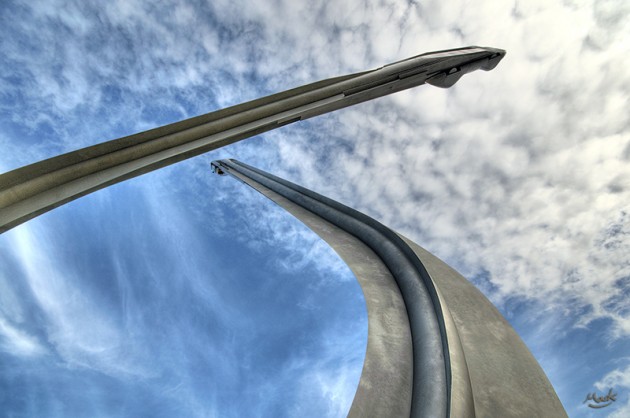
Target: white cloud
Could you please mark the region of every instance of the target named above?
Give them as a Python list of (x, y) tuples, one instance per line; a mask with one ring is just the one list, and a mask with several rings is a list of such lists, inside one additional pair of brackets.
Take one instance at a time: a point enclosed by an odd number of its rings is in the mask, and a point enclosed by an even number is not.
[[(425, 87), (337, 113), (322, 122), (322, 129), (334, 129), (334, 137), (320, 132), (317, 144), (312, 146), (298, 127), (278, 142), (283, 161), (302, 183), (362, 210), (409, 235), (471, 276), (486, 269), (498, 291), (492, 298), (500, 304), (512, 295), (548, 302), (562, 313), (590, 305), (591, 313), (576, 323), (583, 326), (598, 318), (612, 319), (611, 338), (630, 335), (629, 313), (606, 302), (618, 292), (628, 290), (622, 279), (630, 274), (627, 257), (629, 241), (625, 225), (630, 199), (630, 170), (625, 152), (630, 145), (629, 116), (626, 110), (630, 88), (630, 73), (623, 62), (628, 55), (628, 26), (614, 25), (606, 49), (588, 48), (589, 38), (602, 24), (596, 2), (576, 7), (559, 2), (519, 3), (515, 6), (490, 5), (430, 7), (402, 41), (402, 52), (419, 53), (417, 43), (411, 48), (410, 40), (431, 40), (435, 33), (442, 33), (442, 48), (463, 43), (505, 47), (509, 54), (493, 72), (468, 74), (453, 89), (446, 91)], [(601, 246), (612, 224), (622, 225), (615, 246)], [(450, 39), (434, 26), (444, 28), (456, 23), (464, 39)], [(365, 37), (376, 40), (383, 26), (369, 25)], [(396, 16), (403, 6), (387, 4), (395, 11), (383, 14)], [(395, 27), (403, 23), (402, 17), (383, 24)], [(336, 141), (351, 147), (340, 149), (328, 144)], [(612, 8), (625, 15), (627, 7), (619, 4)]]
[(623, 388), (630, 389), (630, 364), (624, 368), (616, 369), (608, 373), (595, 384), (598, 390), (603, 390), (611, 388)]
[[(47, 236), (47, 230), (25, 225), (12, 232), (12, 241), (13, 255), (20, 261), (25, 270), (24, 276), (36, 307), (45, 315), (41, 324), (44, 329), (47, 342), (62, 360), (64, 365), (71, 368), (77, 367), (92, 369), (114, 376), (150, 376), (151, 372), (145, 368), (140, 360), (129, 349), (129, 342), (124, 341), (119, 328), (110, 319), (111, 315), (104, 309), (99, 308), (99, 303), (81, 282), (78, 270), (64, 263), (58, 264), (54, 261), (62, 259), (59, 255), (59, 248), (48, 244), (55, 241)], [(0, 329), (15, 349), (25, 353), (41, 353), (44, 349), (36, 339), (1, 318)]]
[[(627, 110), (630, 91), (630, 34), (628, 1), (534, 1), (500, 2), (430, 1), (421, 3), (354, 1), (334, 3), (276, 1), (271, 4), (224, 0), (194, 10), (179, 2), (118, 1), (96, 6), (81, 2), (37, 2), (23, 5), (35, 15), (37, 26), (17, 16), (7, 20), (35, 51), (15, 42), (3, 43), (3, 52), (25, 84), (18, 86), (4, 78), (0, 88), (7, 95), (20, 90), (25, 100), (14, 121), (30, 132), (49, 125), (54, 132), (33, 145), (1, 133), (2, 167), (12, 167), (102, 140), (155, 126), (166, 118), (177, 119), (326, 77), (374, 67), (423, 52), (472, 44), (506, 48), (509, 54), (493, 72), (469, 74), (450, 90), (426, 86), (285, 128), (238, 146), (215, 152), (212, 156), (234, 156), (362, 210), (412, 238), (472, 278), (482, 272), (489, 272), (491, 299), (502, 305), (514, 297), (543, 302), (549, 316), (562, 316), (575, 326), (590, 326), (597, 318), (610, 320), (609, 335), (612, 340), (630, 337), (630, 313), (624, 300), (629, 290), (630, 114)], [(20, 256), (28, 271), (30, 287), (49, 319), (51, 341), (69, 361), (80, 362), (106, 352), (103, 369), (118, 360), (120, 337), (103, 312), (93, 311), (86, 318), (76, 313), (88, 306), (80, 290), (69, 287), (65, 271), (51, 259), (40, 259), (30, 248), (41, 244), (28, 237), (18, 238)], [(249, 241), (253, 248), (275, 247), (288, 251), (283, 267), (296, 269), (315, 261), (336, 276), (344, 267), (334, 254), (281, 212), (260, 202), (263, 198), (234, 184), (234, 195), (215, 193), (212, 198), (238, 201)], [(173, 170), (163, 186), (148, 185), (141, 193), (150, 201), (154, 219), (175, 219), (182, 228), (175, 239), (194, 235), (194, 229), (175, 207), (160, 200), (165, 188), (179, 187), (181, 171)], [(230, 180), (209, 177), (207, 166), (194, 162), (185, 173), (199, 182), (199, 208), (216, 183)], [(21, 308), (5, 303), (6, 295), (0, 295), (7, 324), (17, 323)], [(4, 327), (27, 347), (33, 336), (13, 325)], [(323, 393), (339, 390), (327, 371), (319, 373)], [(75, 35), (60, 39), (50, 23), (66, 27)], [(206, 285), (195, 283), (208, 299), (214, 297)], [(115, 106), (106, 101), (109, 87), (115, 91)], [(231, 219), (212, 218), (218, 229)], [(191, 261), (188, 255), (178, 252), (174, 258)], [(98, 116), (99, 123), (83, 123)]]
[[(612, 371), (607, 374), (593, 385), (601, 392), (601, 395), (605, 395), (611, 388), (617, 395), (617, 399), (609, 408), (614, 410), (607, 416), (610, 418), (623, 418), (630, 415), (630, 396), (628, 396), (628, 392), (630, 389), (630, 364), (624, 368), (619, 368)], [(620, 404), (625, 401), (627, 401), (624, 404)]]
[(630, 398), (625, 404), (621, 406), (615, 405), (615, 407), (613, 411), (608, 415), (608, 418), (627, 418), (630, 414)]
[(0, 347), (5, 351), (11, 354), (19, 356), (35, 356), (44, 354), (47, 351), (35, 337), (23, 331), (7, 322), (4, 318), (0, 317)]
[[(334, 340), (328, 339), (324, 340), (320, 351), (315, 355), (293, 358), (286, 368), (285, 374), (286, 380), (292, 380), (289, 384), (297, 390), (297, 402), (290, 406), (289, 415), (294, 416), (318, 416), (335, 417), (347, 415), (349, 409), (356, 392), (365, 353), (365, 347), (364, 343), (367, 329), (367, 323), (359, 323), (354, 326), (344, 325), (344, 330), (336, 329), (340, 333)], [(313, 410), (314, 406), (320, 409)]]

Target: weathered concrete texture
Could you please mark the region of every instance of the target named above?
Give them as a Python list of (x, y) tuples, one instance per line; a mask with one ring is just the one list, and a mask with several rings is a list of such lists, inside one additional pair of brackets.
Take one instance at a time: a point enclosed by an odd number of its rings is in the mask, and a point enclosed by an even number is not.
[[(368, 343), (362, 376), (349, 415), (364, 417), (504, 417), (565, 417), (565, 412), (545, 374), (516, 333), (491, 303), (470, 283), (446, 264), (411, 241), (399, 235), (395, 235), (416, 259), (430, 282), (423, 285), (434, 288), (438, 304), (432, 299), (410, 299), (409, 295), (417, 295), (401, 282), (402, 271), (419, 265), (392, 265), (390, 256), (378, 240), (397, 241), (389, 235), (362, 234), (358, 223), (373, 229), (377, 222), (328, 198), (233, 160), (225, 160), (212, 163), (217, 171), (230, 174), (256, 189), (300, 219), (330, 244), (350, 266), (362, 287), (366, 301), (369, 322)], [(417, 304), (431, 304), (443, 322), (443, 327), (418, 327), (418, 318), (411, 316)], [(440, 379), (441, 371), (425, 357), (441, 358), (443, 352), (423, 349), (422, 345), (425, 339), (445, 342), (447, 361), (441, 363), (450, 379)], [(418, 391), (417, 386), (432, 387), (435, 397), (446, 395), (448, 408), (439, 402), (432, 405), (423, 391)], [(347, 223), (346, 215), (352, 216), (353, 222)], [(431, 309), (420, 313), (431, 316)]]
[(450, 358), (451, 381), (450, 402), (450, 416), (460, 418), (475, 418), (474, 400), (474, 396), (463, 347), (447, 302), (444, 298), (438, 286), (435, 286), (441, 303), (442, 314), (444, 319), (446, 332), (448, 343), (448, 354)]
[(461, 343), (474, 400), (475, 417), (567, 417), (566, 413), (553, 387), (538, 363), (514, 330), (500, 313), (484, 295), (462, 276), (446, 264), (413, 242), (405, 238), (423, 263), (440, 292), (441, 297), (451, 314), (454, 326), (449, 333), (449, 341), (453, 340), (451, 335), (457, 334)]
[(426, 83), (442, 87), (449, 87), (463, 75), (477, 69), (492, 70), (505, 55), (505, 51), (492, 48), (470, 47), (424, 54), (388, 65), (375, 70), (328, 79), (137, 134), (106, 142), (45, 160), (0, 175), (0, 233), (56, 207), (97, 190), (122, 181), (290, 123), (319, 115)]
[[(269, 188), (283, 197), (324, 219), (357, 238), (373, 250), (383, 264), (390, 272), (402, 296), (411, 334), (412, 361), (410, 365), (413, 371), (410, 416), (415, 417), (448, 417), (450, 408), (451, 372), (449, 351), (439, 298), (429, 276), (413, 251), (400, 237), (388, 228), (371, 218), (346, 206), (275, 176), (234, 160), (224, 160), (212, 163), (216, 170), (237, 176), (256, 189), (262, 186)], [(385, 382), (381, 382), (378, 389), (382, 389)], [(381, 398), (380, 403), (385, 403), (385, 399)], [(384, 352), (379, 355), (388, 355)]]
[(361, 286), (366, 302), (368, 314), (368, 334), (366, 354), (360, 382), (349, 415), (353, 417), (410, 417), (412, 386), (412, 348), (410, 328), (403, 300), (395, 281), (378, 256), (368, 247), (355, 237), (300, 206), (235, 171), (229, 173), (249, 185), (282, 207), (306, 225), (328, 243), (350, 267)]

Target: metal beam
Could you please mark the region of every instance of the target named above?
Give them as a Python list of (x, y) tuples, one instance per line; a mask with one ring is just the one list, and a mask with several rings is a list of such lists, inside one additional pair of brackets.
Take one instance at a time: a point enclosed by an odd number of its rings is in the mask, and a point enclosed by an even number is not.
[(144, 132), (95, 145), (32, 164), (0, 175), (0, 233), (63, 204), (100, 189), (229, 144), (282, 126), (426, 83), (445, 88), (453, 85), (463, 74), (479, 69), (491, 71), (505, 55), (505, 51), (492, 48), (468, 47), (423, 54), (373, 70), (324, 80)]
[(215, 173), (230, 175), (251, 186), (298, 218), (332, 246), (354, 273), (363, 290), (368, 312), (368, 342), (362, 375), (348, 416), (357, 417), (375, 416), (420, 417), (566, 417), (566, 413), (546, 375), (520, 338), (498, 311), (473, 285), (446, 264), (411, 241), (364, 214), (321, 195), (233, 159), (212, 162)]

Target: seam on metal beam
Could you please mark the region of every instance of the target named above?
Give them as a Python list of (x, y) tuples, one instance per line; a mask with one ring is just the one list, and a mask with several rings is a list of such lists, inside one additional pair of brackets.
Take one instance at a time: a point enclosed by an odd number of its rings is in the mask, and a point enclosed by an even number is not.
[(486, 70), (493, 68), (506, 52), (493, 48), (468, 47), (449, 51), (423, 54), (373, 70), (316, 82), (249, 102), (137, 134), (95, 145), (42, 161), (0, 175), (0, 233), (64, 203), (107, 186), (260, 133), (288, 124), (423, 84), (427, 81), (437, 87), (450, 87), (464, 74), (479, 68)]

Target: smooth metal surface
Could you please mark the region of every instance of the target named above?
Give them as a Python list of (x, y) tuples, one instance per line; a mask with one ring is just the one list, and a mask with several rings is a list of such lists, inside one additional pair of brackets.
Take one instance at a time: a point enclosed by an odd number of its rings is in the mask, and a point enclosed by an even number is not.
[(506, 51), (492, 48), (468, 47), (424, 54), (369, 71), (324, 80), (144, 132), (95, 145), (32, 164), (0, 175), (0, 233), (56, 207), (97, 190), (223, 146), (282, 126), (426, 83), (441, 87), (449, 87), (464, 74), (477, 69), (492, 70), (504, 56)]
[(329, 222), (258, 183), (254, 182), (233, 170), (231, 175), (248, 184), (295, 216), (331, 245), (353, 272), (360, 283), (367, 306), (368, 316), (368, 336), (364, 364), (361, 377), (349, 415), (356, 418), (369, 417), (409, 417), (411, 412), (413, 368), (413, 359), (411, 333), (404, 302), (394, 278), (378, 256), (357, 238)]
[[(331, 245), (354, 272), (364, 292), (368, 313), (368, 345), (360, 382), (349, 415), (362, 417), (566, 417), (566, 413), (545, 374), (520, 338), (498, 311), (473, 285), (446, 264), (411, 241), (395, 233), (369, 217), (339, 203), (289, 182), (234, 160), (222, 160), (211, 163), (216, 173), (229, 174), (251, 186), (297, 217)], [(416, 286), (406, 285), (405, 280), (416, 280)], [(366, 229), (375, 229), (377, 233), (366, 233)], [(409, 270), (416, 270), (417, 274), (409, 274)], [(407, 373), (413, 369), (411, 380)]]
[[(408, 319), (411, 338), (410, 345), (412, 360), (408, 366), (412, 371), (411, 394), (410, 417), (432, 417), (437, 418), (449, 416), (450, 368), (446, 335), (438, 299), (434, 287), (425, 270), (409, 246), (396, 234), (388, 228), (363, 214), (323, 196), (245, 164), (232, 160), (222, 160), (212, 164), (223, 172), (235, 176), (253, 187), (262, 186), (298, 205), (358, 239), (376, 254), (384, 269), (389, 270), (394, 280), (390, 285), (399, 287), (404, 304), (404, 314)], [(400, 399), (391, 388), (386, 392), (394, 392), (394, 398), (384, 399), (382, 394), (385, 384), (378, 374), (364, 368), (363, 374), (371, 377), (369, 386), (373, 388), (372, 393), (361, 395), (353, 408), (375, 413), (378, 404), (397, 403)], [(378, 355), (382, 358), (389, 358), (389, 353), (381, 351)], [(384, 411), (371, 416), (392, 416)], [(365, 361), (365, 365), (375, 361), (373, 357)], [(363, 402), (371, 403), (368, 408)], [(370, 309), (368, 304), (368, 319)]]
[[(460, 341), (464, 356), (473, 396), (475, 417), (568, 417), (553, 387), (542, 369), (520, 337), (496, 308), (478, 289), (448, 265), (412, 241), (405, 238), (427, 270), (441, 295), (444, 307), (449, 310), (453, 320), (454, 329), (449, 338), (455, 333)], [(453, 414), (453, 417), (464, 416)]]

